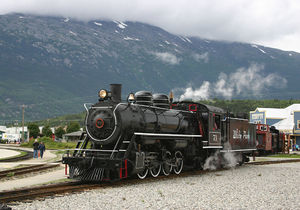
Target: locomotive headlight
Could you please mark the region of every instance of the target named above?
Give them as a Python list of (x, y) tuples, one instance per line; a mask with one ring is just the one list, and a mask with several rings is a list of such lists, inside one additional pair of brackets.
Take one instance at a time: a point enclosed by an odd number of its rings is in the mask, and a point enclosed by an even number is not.
[(127, 97), (128, 102), (132, 102), (136, 99), (135, 98), (133, 93), (131, 93), (128, 95), (128, 99)]
[(105, 99), (108, 95), (107, 91), (103, 89), (104, 90), (100, 90), (98, 94), (100, 98)]

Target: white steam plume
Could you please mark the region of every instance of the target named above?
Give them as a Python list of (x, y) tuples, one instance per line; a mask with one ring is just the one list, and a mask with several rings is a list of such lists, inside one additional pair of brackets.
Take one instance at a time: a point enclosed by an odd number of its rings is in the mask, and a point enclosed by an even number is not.
[(203, 99), (207, 99), (209, 97), (209, 93), (210, 83), (208, 81), (204, 81), (200, 88), (193, 90), (193, 88), (191, 87), (187, 87), (189, 88), (185, 89), (185, 92), (180, 96), (180, 100), (189, 99), (199, 100)]
[(259, 96), (267, 88), (282, 88), (286, 87), (287, 80), (275, 73), (272, 73), (267, 75), (263, 74), (262, 70), (264, 69), (264, 65), (252, 64), (247, 68), (239, 68), (235, 72), (228, 75), (222, 72), (218, 75), (218, 81), (212, 83), (205, 80), (199, 88), (193, 89), (190, 83), (186, 89), (174, 89), (174, 92), (181, 92), (180, 100), (190, 99), (195, 100), (208, 99), (214, 97), (222, 97), (226, 99), (230, 99), (234, 96), (249, 95)]

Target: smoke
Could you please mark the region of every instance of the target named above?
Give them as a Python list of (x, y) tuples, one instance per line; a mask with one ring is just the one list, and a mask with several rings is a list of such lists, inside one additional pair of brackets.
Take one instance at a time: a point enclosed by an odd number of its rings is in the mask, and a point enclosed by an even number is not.
[(219, 165), (218, 167), (219, 163), (220, 157), (219, 158), (220, 154), (219, 151), (216, 151), (215, 153), (207, 158), (203, 167), (204, 170), (215, 170), (219, 168)]
[(203, 167), (204, 170), (215, 170), (222, 167), (223, 168), (227, 168), (227, 169), (236, 167), (240, 160), (239, 161), (238, 155), (237, 157), (235, 153), (228, 152), (224, 153), (220, 153), (219, 151), (216, 151), (213, 155), (209, 156), (206, 160)]
[(282, 88), (286, 87), (287, 80), (275, 73), (267, 74), (267, 75), (263, 73), (264, 65), (252, 64), (247, 68), (239, 68), (235, 72), (228, 75), (222, 72), (220, 73), (216, 82), (212, 82), (204, 81), (200, 87), (195, 89), (194, 90), (190, 83), (187, 88), (183, 89), (174, 89), (173, 91), (180, 94), (180, 100), (192, 99), (193, 100), (206, 100), (215, 97), (222, 97), (226, 99), (230, 99), (235, 96), (246, 96), (250, 95), (255, 96), (261, 96), (265, 93), (268, 88)]
[(196, 100), (207, 99), (209, 97), (209, 93), (210, 83), (208, 81), (204, 81), (200, 88), (193, 90), (193, 88), (191, 87), (186, 88), (184, 93), (180, 96), (180, 100), (189, 99), (191, 98)]

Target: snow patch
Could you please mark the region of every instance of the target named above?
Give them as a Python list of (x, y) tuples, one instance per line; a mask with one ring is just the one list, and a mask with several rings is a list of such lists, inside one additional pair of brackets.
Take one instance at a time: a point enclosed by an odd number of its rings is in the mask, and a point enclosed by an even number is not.
[(128, 26), (128, 25), (120, 21), (114, 21), (112, 22), (116, 23), (119, 28), (124, 29)]
[(166, 40), (165, 39), (165, 43), (169, 45), (170, 43)]
[(19, 19), (24, 19), (24, 17), (23, 16), (19, 16)]
[(64, 21), (65, 22), (69, 22), (70, 19), (69, 18), (65, 18)]
[(186, 37), (184, 38), (190, 43), (192, 43), (192, 41)]
[(127, 37), (129, 36), (125, 37), (122, 39), (127, 40), (139, 41), (141, 40), (137, 38)]
[(179, 50), (175, 48), (174, 51), (178, 53), (181, 53), (181, 51), (179, 51)]
[(182, 41), (187, 42), (185, 39), (180, 36), (179, 37)]
[(115, 33), (119, 33), (119, 31), (115, 30)]
[(256, 45), (252, 44), (251, 46), (258, 49), (259, 50), (263, 53), (265, 54), (267, 53)]
[(291, 53), (289, 53), (289, 56), (293, 56), (293, 54)]
[(75, 32), (69, 31), (69, 33), (75, 36), (77, 36), (77, 34)]
[(192, 43), (192, 41), (186, 37), (179, 36), (179, 37), (182, 41)]
[(98, 26), (102, 26), (102, 24), (98, 22), (94, 22), (94, 24)]
[(165, 47), (161, 44), (159, 44), (160, 47)]

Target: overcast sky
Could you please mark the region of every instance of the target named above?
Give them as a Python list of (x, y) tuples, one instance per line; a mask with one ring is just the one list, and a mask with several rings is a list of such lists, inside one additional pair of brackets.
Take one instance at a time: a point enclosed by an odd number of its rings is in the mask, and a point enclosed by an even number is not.
[(75, 18), (83, 20), (100, 19), (127, 21), (140, 21), (161, 27), (169, 32), (182, 35), (195, 36), (217, 40), (237, 41), (260, 44), (266, 46), (287, 50), (300, 51), (300, 0), (106, 0), (4, 0), (0, 0), (0, 14), (6, 14), (12, 12), (29, 13), (43, 15), (51, 15)]

